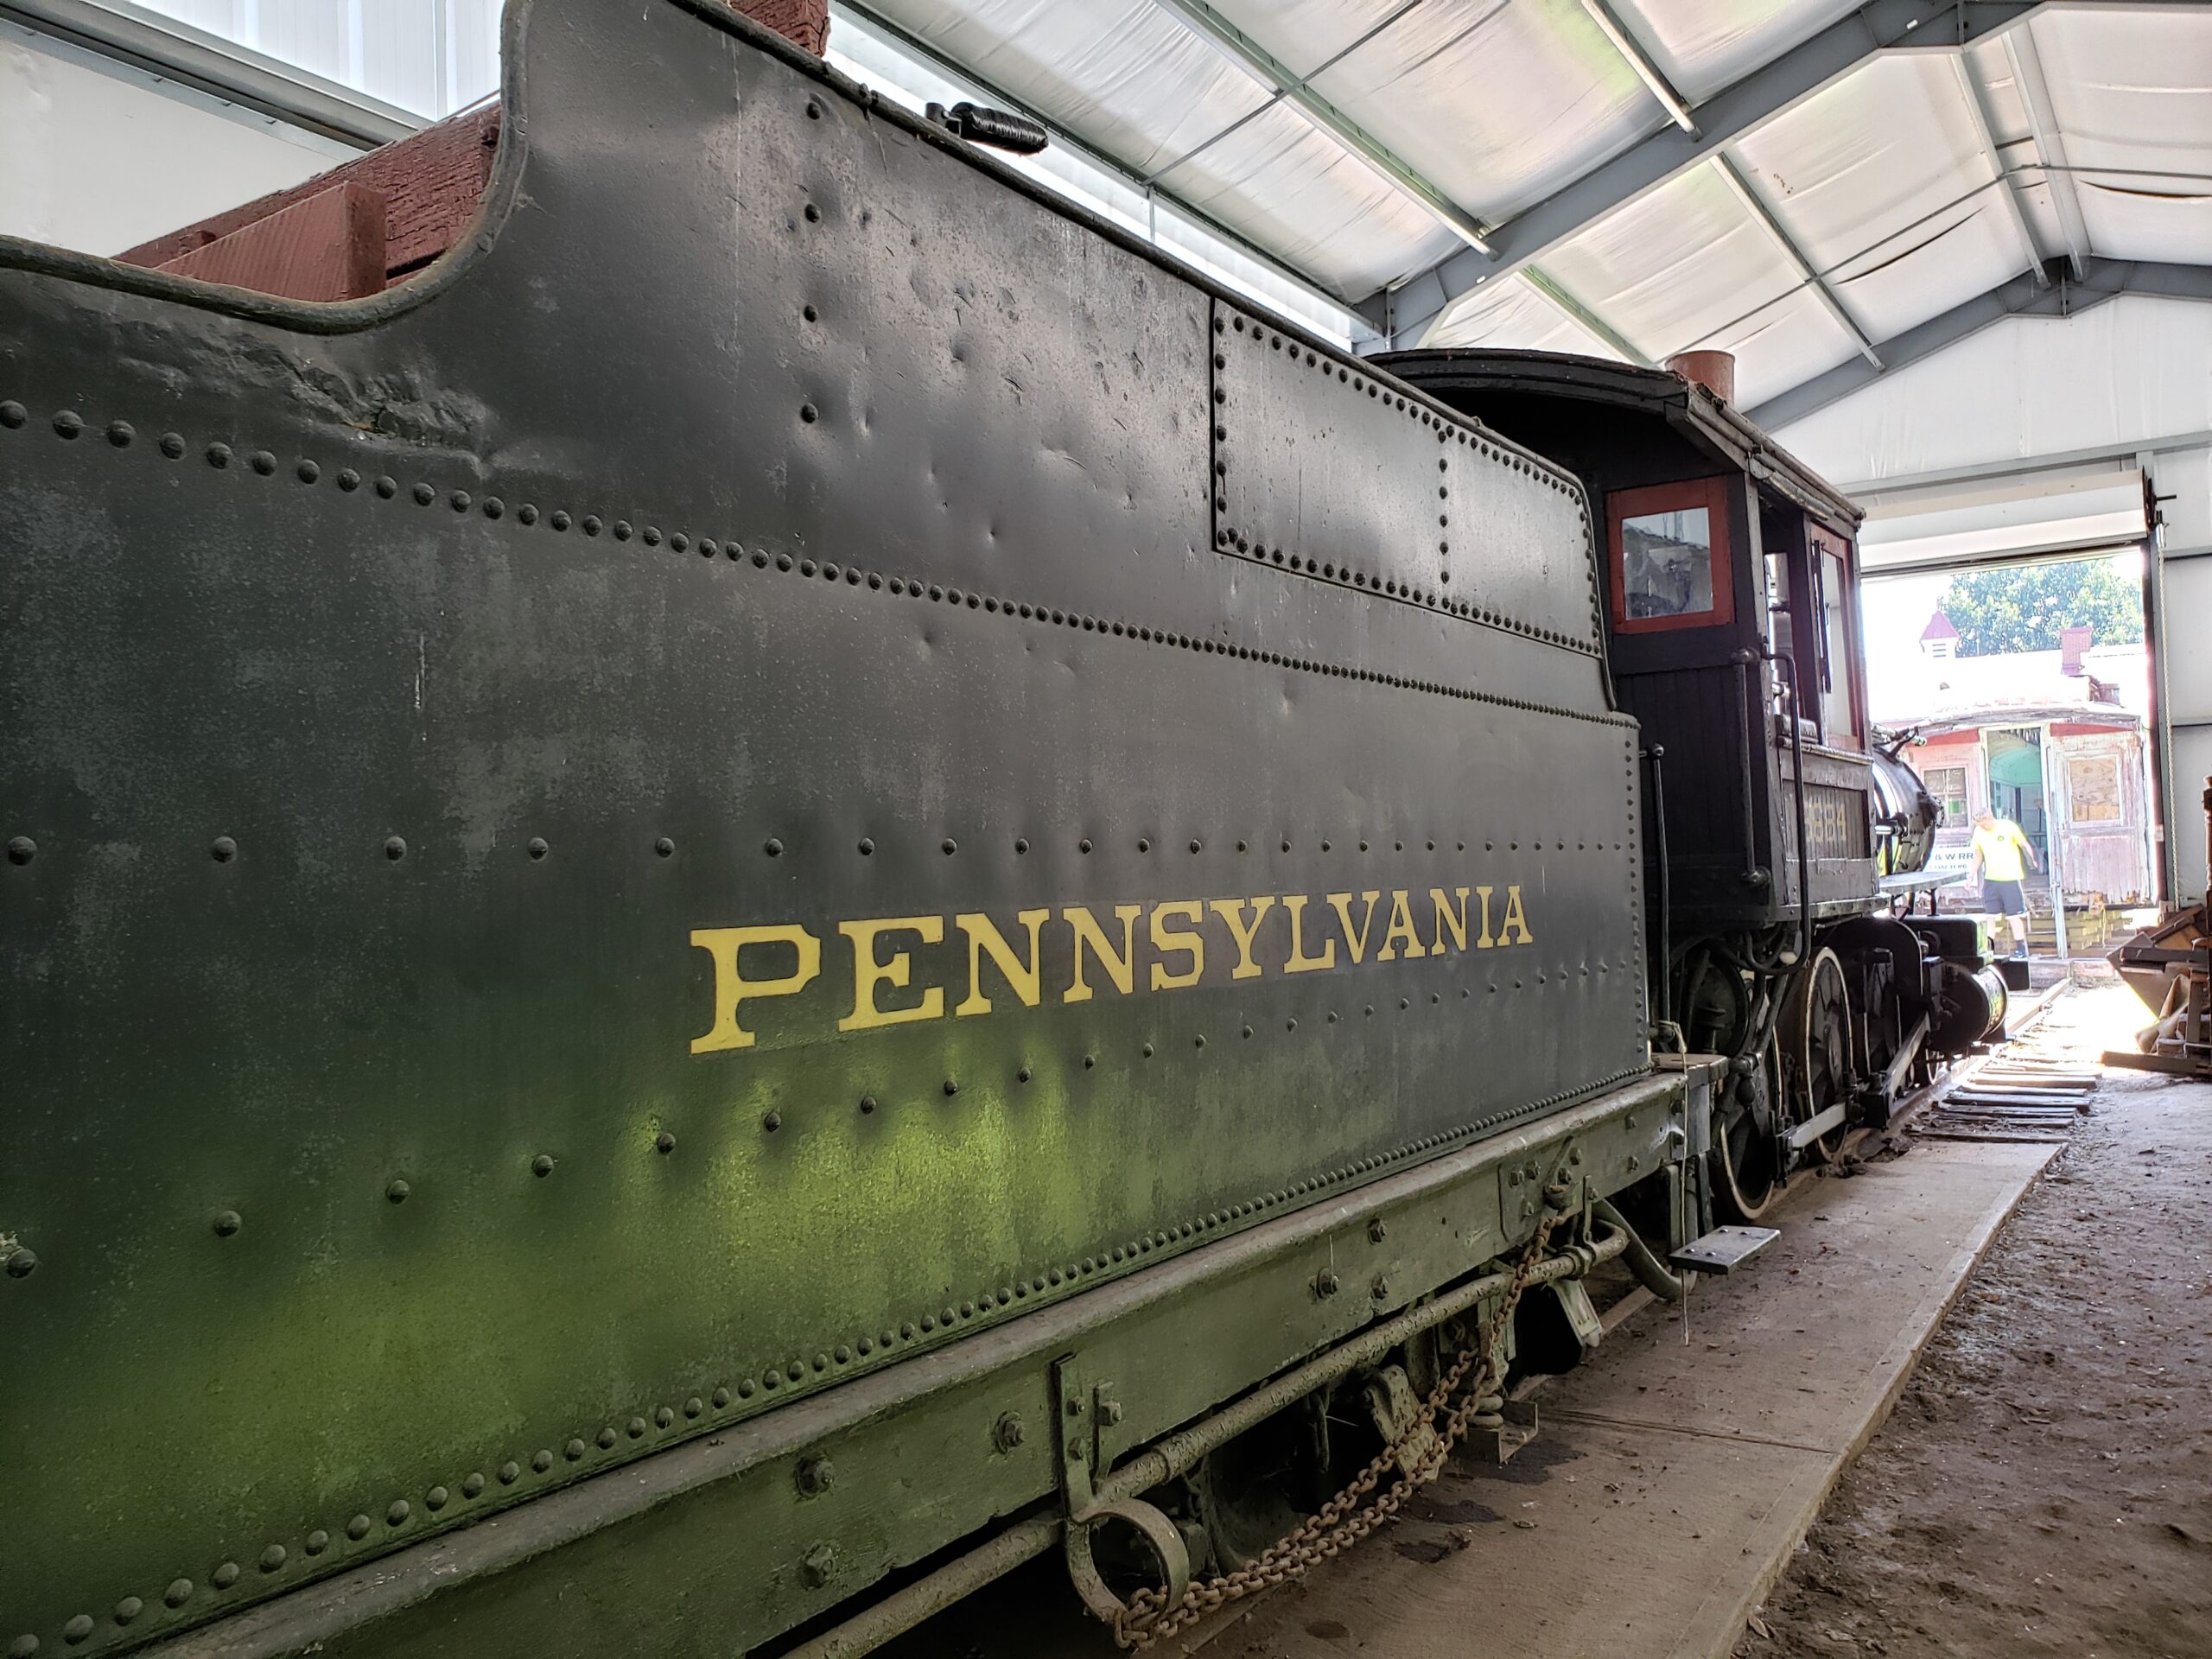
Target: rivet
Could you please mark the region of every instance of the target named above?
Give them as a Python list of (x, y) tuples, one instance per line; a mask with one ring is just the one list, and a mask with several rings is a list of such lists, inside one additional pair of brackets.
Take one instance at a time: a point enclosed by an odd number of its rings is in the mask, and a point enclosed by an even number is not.
[(1018, 1069), (1016, 1075), (1018, 1082), (1026, 1084), (1031, 1081), (1033, 1074), (1031, 1067), (1025, 1064)]
[(531, 1167), (532, 1174), (542, 1179), (552, 1173), (555, 1167), (555, 1160), (550, 1154), (541, 1154), (535, 1156), (531, 1161)]
[(135, 438), (135, 429), (129, 423), (118, 420), (110, 423), (106, 430), (106, 435), (111, 443), (118, 448), (127, 448)]
[(73, 1644), (81, 1643), (90, 1637), (94, 1627), (94, 1621), (89, 1615), (81, 1613), (72, 1618), (63, 1627), (64, 1639)]
[(956, 1079), (947, 1078), (944, 1082), (943, 1086), (944, 1094), (948, 1096), (957, 1095), (959, 1086)]
[(766, 855), (772, 857), (779, 856), (784, 849), (780, 839), (772, 837), (764, 843), (763, 849)]
[(803, 403), (798, 413), (803, 423), (811, 423), (818, 420), (818, 411), (816, 406), (810, 403)]
[(779, 1129), (782, 1124), (780, 1112), (771, 1110), (762, 1118), (762, 1128), (768, 1132), (772, 1133)]
[(1206, 1045), (1207, 1039), (1204, 1034), (1199, 1034), (1194, 1038), (1194, 1046), (1202, 1050)]
[(533, 1454), (531, 1460), (531, 1466), (534, 1471), (541, 1474), (550, 1471), (554, 1460), (553, 1454), (549, 1449), (541, 1449)]
[(27, 421), (28, 412), (24, 405), (14, 400), (0, 401), (0, 425), (13, 429), (20, 429)]
[(1087, 855), (1093, 850), (1093, 843), (1090, 838), (1086, 837), (1079, 842), (1079, 852)]
[(1084, 1070), (1093, 1069), (1096, 1065), (1096, 1056), (1090, 1054), (1085, 1054), (1082, 1060), (1082, 1065)]
[(518, 510), (517, 514), (518, 521), (526, 526), (534, 525), (537, 521), (539, 515), (538, 510), (533, 504), (524, 503)]
[(944, 855), (949, 856), (954, 855), (957, 851), (957, 842), (950, 838), (946, 838), (941, 843), (941, 850)]
[[(717, 1388), (710, 1397), (713, 1407), (718, 1410), (726, 1408), (731, 1403), (731, 1393), (727, 1388)], [(861, 1351), (866, 1352), (868, 1347), (868, 1338), (862, 1338), (861, 1343)]]
[(164, 1602), (172, 1608), (181, 1606), (191, 1598), (194, 1587), (189, 1580), (180, 1578), (169, 1583), (164, 1592)]
[(486, 1485), (486, 1478), (480, 1472), (472, 1471), (463, 1481), (461, 1489), (464, 1498), (474, 1498), (480, 1495)]
[(135, 1596), (123, 1598), (113, 1609), (113, 1617), (118, 1625), (127, 1625), (135, 1620), (143, 1610), (143, 1599)]
[(29, 863), (36, 855), (37, 849), (35, 842), (29, 837), (19, 836), (11, 838), (7, 844), (7, 854), (10, 861), (19, 866)]
[(209, 851), (211, 857), (217, 862), (228, 862), (235, 858), (238, 850), (237, 842), (230, 836), (219, 836), (210, 843)]
[(213, 1219), (213, 1230), (219, 1236), (228, 1237), (236, 1235), (242, 1228), (242, 1217), (235, 1210), (226, 1210), (218, 1213)]
[[(522, 1471), (518, 1463), (511, 1460), (499, 1466), (498, 1476), (502, 1484), (512, 1484), (519, 1477)], [(365, 1533), (366, 1528), (366, 1517), (356, 1517)], [(361, 1535), (356, 1532), (355, 1536)]]
[(579, 1460), (585, 1456), (588, 1448), (582, 1438), (571, 1438), (563, 1447), (564, 1454), (570, 1462)]
[(218, 1566), (211, 1576), (213, 1584), (217, 1589), (227, 1589), (236, 1582), (240, 1574), (240, 1569), (236, 1562), (226, 1561)]
[(73, 411), (64, 410), (57, 413), (54, 418), (53, 427), (57, 435), (66, 440), (73, 440), (82, 432), (84, 425), (81, 417)]
[(259, 1560), (260, 1569), (264, 1573), (273, 1573), (282, 1569), (287, 1559), (287, 1552), (281, 1544), (271, 1544), (263, 1553)]
[(810, 119), (819, 119), (823, 112), (821, 104), (814, 99), (809, 99), (805, 106), (805, 113)]
[(690, 1396), (684, 1403), (683, 1409), (685, 1416), (695, 1419), (701, 1414), (704, 1409), (703, 1401), (697, 1396)]
[(411, 1192), (411, 1185), (404, 1179), (394, 1179), (386, 1187), (385, 1195), (390, 1202), (396, 1205), (404, 1202)]
[(818, 1496), (830, 1490), (834, 1481), (834, 1471), (830, 1460), (824, 1456), (801, 1459), (795, 1471), (795, 1483), (801, 1494), (810, 1497)]
[(549, 855), (550, 848), (548, 843), (543, 837), (533, 837), (527, 844), (526, 850), (529, 857), (535, 861), (541, 861)]

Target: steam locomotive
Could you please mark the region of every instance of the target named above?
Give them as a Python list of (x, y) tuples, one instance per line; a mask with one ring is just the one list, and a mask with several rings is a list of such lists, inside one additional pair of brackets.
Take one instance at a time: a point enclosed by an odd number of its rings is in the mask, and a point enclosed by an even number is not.
[(1880, 1115), (1912, 1071), (1980, 1034), (1970, 950), (1880, 899), (1878, 773), (1851, 668), (1849, 506), (1682, 381), (1580, 364), (1442, 354), (1363, 363), (1255, 311), (705, 0), (515, 0), (498, 156), (467, 242), (404, 286), (339, 304), (290, 301), (19, 242), (0, 242), (0, 1330), (1, 1643), (26, 1655), (717, 1655), (779, 1643), (852, 1655), (1026, 1557), (1059, 1549), (1084, 1599), (1138, 1639), (1191, 1605), (1191, 1585), (1277, 1554), (1300, 1513), (1361, 1464), (1409, 1480), (1454, 1444), (1510, 1452), (1504, 1368), (1535, 1320), (1594, 1341), (1586, 1276), (1619, 1258), (1663, 1294), (1719, 1203), (1755, 1215), (1789, 1164)]

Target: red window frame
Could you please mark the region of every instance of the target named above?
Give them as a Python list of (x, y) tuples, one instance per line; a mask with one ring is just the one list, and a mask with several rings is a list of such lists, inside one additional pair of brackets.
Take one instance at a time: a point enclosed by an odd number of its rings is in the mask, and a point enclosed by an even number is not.
[[(1738, 481), (1734, 474), (1725, 475), (1614, 491), (1606, 497), (1607, 517), (1609, 607), (1612, 631), (1625, 634), (1728, 625), (1733, 621), (1733, 561), (1728, 505), (1730, 486)], [(1714, 601), (1709, 609), (1673, 616), (1630, 619), (1625, 611), (1624, 550), (1621, 527), (1625, 518), (1658, 512), (1689, 510), (1706, 507), (1713, 538), (1711, 573)]]

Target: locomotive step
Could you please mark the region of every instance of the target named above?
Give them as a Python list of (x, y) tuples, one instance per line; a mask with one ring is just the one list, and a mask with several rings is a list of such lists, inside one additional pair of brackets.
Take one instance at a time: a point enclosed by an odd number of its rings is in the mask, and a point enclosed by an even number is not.
[(1725, 1224), (1670, 1253), (1669, 1261), (1677, 1268), (1715, 1274), (1726, 1274), (1769, 1246), (1781, 1236), (1778, 1229)]

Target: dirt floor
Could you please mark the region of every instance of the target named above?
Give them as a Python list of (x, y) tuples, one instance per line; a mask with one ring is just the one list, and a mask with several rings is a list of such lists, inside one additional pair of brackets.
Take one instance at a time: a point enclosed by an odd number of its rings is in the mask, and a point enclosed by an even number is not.
[[(2069, 1148), (2024, 1203), (1937, 1335), (1890, 1421), (1851, 1469), (1737, 1650), (1740, 1659), (1807, 1659), (1853, 1654), (1994, 1659), (2049, 1654), (2075, 1659), (2212, 1659), (2212, 1086), (2110, 1071)], [(2075, 990), (2052, 1010), (2090, 1060), (2145, 1019), (2132, 994), (2116, 985)]]

